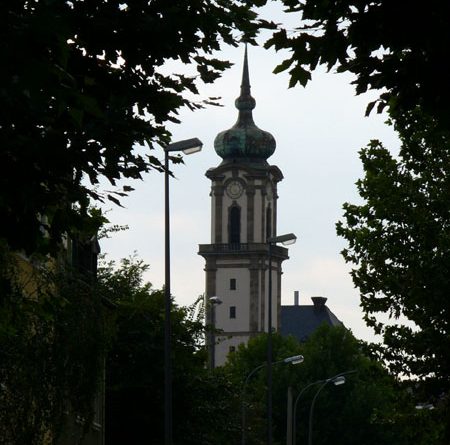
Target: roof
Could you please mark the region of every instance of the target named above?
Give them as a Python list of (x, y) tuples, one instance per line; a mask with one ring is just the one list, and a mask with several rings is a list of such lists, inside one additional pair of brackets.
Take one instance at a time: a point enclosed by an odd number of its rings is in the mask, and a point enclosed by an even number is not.
[(246, 163), (252, 165), (267, 165), (267, 158), (271, 156), (274, 152), (276, 147), (276, 142), (273, 136), (269, 132), (262, 130), (254, 124), (252, 112), (256, 105), (256, 101), (251, 95), (248, 66), (247, 47), (245, 47), (244, 63), (240, 95), (235, 102), (235, 106), (239, 110), (238, 119), (232, 128), (221, 132), (217, 135), (214, 142), (214, 146), (217, 153), (223, 160), (224, 164), (237, 162)]
[(325, 323), (331, 326), (338, 326), (343, 324), (325, 304), (326, 299), (319, 297), (313, 297), (313, 301), (317, 298), (321, 298), (321, 300), (317, 301), (312, 305), (303, 305), (281, 306), (281, 326), (280, 333), (284, 336), (291, 335), (300, 341), (306, 341), (309, 336), (322, 324)]

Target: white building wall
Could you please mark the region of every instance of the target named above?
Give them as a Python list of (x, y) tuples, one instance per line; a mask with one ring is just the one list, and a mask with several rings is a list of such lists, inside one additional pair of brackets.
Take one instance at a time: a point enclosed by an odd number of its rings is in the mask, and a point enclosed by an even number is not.
[[(210, 295), (216, 295), (222, 300), (222, 304), (215, 307), (215, 327), (224, 333), (216, 335), (215, 359), (216, 367), (224, 364), (231, 349), (237, 349), (240, 343), (247, 343), (252, 327), (252, 334), (267, 331), (268, 317), (268, 263), (263, 258), (245, 254), (246, 247), (241, 252), (233, 251), (233, 245), (218, 248), (209, 258), (211, 270), (207, 288)], [(229, 244), (229, 208), (235, 204), (240, 207), (240, 243), (245, 244), (249, 243), (264, 244), (266, 240), (266, 217), (267, 207), (271, 208), (271, 221), (272, 235), (275, 235), (276, 221), (276, 186), (268, 175), (257, 176), (246, 170), (237, 171), (233, 167), (228, 170), (222, 170), (212, 179), (211, 200), (211, 244), (221, 243), (225, 245)], [(272, 282), (272, 327), (278, 330), (278, 304), (279, 298), (277, 264), (273, 259)], [(227, 184), (236, 180), (242, 183), (243, 189), (241, 196), (234, 199), (227, 194)], [(230, 318), (230, 307), (235, 307), (237, 318)], [(230, 289), (230, 279), (236, 279), (236, 290)], [(248, 217), (252, 214), (253, 226), (248, 228)], [(249, 240), (247, 234), (253, 234), (253, 239)], [(250, 313), (251, 307), (255, 312), (252, 317)], [(249, 188), (255, 192), (248, 195)], [(250, 280), (253, 276), (252, 288)], [(220, 209), (216, 206), (221, 202)], [(215, 230), (220, 230), (219, 235)], [(255, 249), (261, 249), (260, 245)]]
[(237, 350), (240, 344), (247, 344), (249, 337), (247, 336), (234, 336), (230, 338), (225, 336), (218, 336), (216, 340), (215, 356), (215, 360), (216, 366), (220, 366), (226, 363), (227, 358), (230, 353), (230, 348), (233, 350)]
[[(217, 295), (222, 299), (222, 304), (216, 307), (216, 324), (217, 328), (221, 329), (225, 332), (248, 332), (250, 328), (249, 324), (250, 314), (249, 301), (248, 294), (250, 286), (250, 273), (248, 268), (227, 268), (219, 267), (224, 264), (219, 262), (217, 273)], [(236, 279), (236, 290), (230, 290), (230, 279)], [(236, 307), (236, 318), (230, 318), (230, 307)]]

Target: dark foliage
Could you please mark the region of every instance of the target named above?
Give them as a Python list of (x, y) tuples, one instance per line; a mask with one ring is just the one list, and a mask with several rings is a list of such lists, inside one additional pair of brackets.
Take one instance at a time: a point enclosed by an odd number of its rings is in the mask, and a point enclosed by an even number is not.
[[(154, 169), (161, 170), (161, 163), (150, 151), (134, 149), (136, 144), (146, 145), (151, 149), (155, 143), (163, 145), (170, 141), (170, 134), (165, 127), (166, 122), (177, 122), (177, 111), (184, 106), (195, 109), (202, 105), (199, 99), (195, 102), (186, 98), (186, 92), (198, 97), (197, 81), (212, 82), (231, 64), (210, 55), (224, 42), (236, 46), (237, 30), (249, 39), (255, 34), (257, 26), (255, 15), (244, 0), (170, 0), (132, 0), (127, 2), (99, 0), (5, 0), (0, 3), (0, 51), (2, 55), (2, 67), (0, 73), (0, 213), (2, 220), (1, 238), (5, 239), (12, 249), (24, 249), (28, 252), (58, 250), (57, 246), (63, 234), (75, 235), (77, 230), (93, 223), (88, 211), (89, 199), (108, 199), (115, 203), (132, 188), (126, 186), (115, 191), (101, 193), (94, 187), (102, 176), (114, 186), (120, 178), (140, 178), (142, 173)], [(198, 74), (191, 76), (168, 72), (165, 62), (192, 64)]]
[[(292, 386), (294, 398), (311, 383), (318, 382), (308, 388), (300, 397), (297, 408), (296, 424), (297, 430), (296, 443), (303, 444), (308, 442), (308, 425), (311, 402), (324, 380), (345, 371), (357, 371), (346, 376), (346, 384), (338, 386), (329, 383), (321, 391), (315, 405), (313, 421), (313, 444), (367, 444), (406, 445), (413, 441), (424, 445), (442, 436), (439, 419), (429, 413), (415, 410), (415, 396), (408, 392), (405, 385), (395, 380), (371, 353), (368, 345), (355, 339), (349, 330), (342, 327), (331, 327), (323, 325), (303, 344), (299, 344), (293, 339), (274, 335), (274, 362), (301, 353), (305, 358), (304, 363), (294, 366), (281, 363), (273, 366), (273, 397), (274, 443), (281, 444), (286, 442), (286, 395), (288, 386)], [(247, 441), (249, 445), (266, 443), (266, 374), (263, 368), (250, 379), (246, 392), (247, 422)], [(266, 336), (262, 335), (250, 340), (247, 346), (242, 346), (231, 356), (225, 369), (237, 384), (241, 384), (250, 371), (266, 361)]]
[[(66, 412), (70, 409), (71, 413), (86, 420), (85, 425), (90, 425), (93, 414), (93, 400), (98, 391), (103, 368), (103, 352), (105, 347), (102, 305), (91, 282), (87, 281), (85, 276), (54, 263), (36, 263), (8, 252), (4, 244), (1, 250), (0, 269), (0, 445), (23, 444), (37, 445), (56, 442), (67, 419)], [(80, 428), (79, 439), (83, 432)]]
[[(292, 55), (276, 68), (276, 72), (288, 70), (291, 77), (290, 87), (298, 83), (305, 85), (311, 77), (311, 73), (320, 63), (330, 68), (337, 67), (338, 72), (351, 72), (357, 77), (354, 82), (358, 94), (370, 89), (379, 90), (378, 111), (389, 105), (391, 112), (399, 113), (421, 106), (424, 112), (434, 117), (442, 128), (448, 128), (450, 121), (450, 89), (447, 80), (450, 76), (450, 68), (446, 61), (449, 55), (450, 37), (447, 18), (450, 14), (450, 4), (445, 0), (434, 0), (425, 4), (416, 1), (408, 2), (407, 8), (402, 2), (387, 0), (282, 0), (288, 12), (301, 12), (302, 20), (294, 32), (282, 28), (265, 44), (280, 49), (288, 49)], [(368, 113), (377, 102), (368, 105)]]
[(348, 241), (348, 248), (343, 251), (344, 258), (355, 265), (352, 274), (354, 282), (361, 292), (361, 303), (367, 323), (382, 335), (384, 346), (380, 348), (381, 354), (395, 373), (418, 377), (426, 386), (424, 397), (441, 407), (447, 403), (450, 389), (450, 363), (448, 353), (450, 349), (450, 307), (448, 295), (450, 284), (450, 142), (447, 132), (440, 131), (435, 122), (418, 111), (397, 118), (396, 124), (402, 143), (399, 158), (395, 158), (376, 140), (360, 152), (366, 177), (357, 182), (359, 192), (364, 201), (362, 205), (345, 204), (345, 221), (338, 224), (338, 233)]
[[(100, 284), (116, 305), (113, 329), (113, 338), (106, 364), (106, 439), (109, 444), (124, 444), (136, 445), (144, 443), (160, 444), (164, 442), (164, 293), (160, 290), (154, 290), (149, 283), (144, 283), (142, 273), (148, 268), (138, 259), (123, 260), (119, 269), (114, 269), (112, 264), (100, 270)], [(206, 354), (199, 341), (204, 335), (203, 322), (190, 317), (191, 309), (174, 306), (172, 311), (173, 393), (174, 443), (186, 445), (233, 444), (237, 436), (237, 400), (234, 388), (224, 374), (219, 371), (213, 374), (205, 368)]]

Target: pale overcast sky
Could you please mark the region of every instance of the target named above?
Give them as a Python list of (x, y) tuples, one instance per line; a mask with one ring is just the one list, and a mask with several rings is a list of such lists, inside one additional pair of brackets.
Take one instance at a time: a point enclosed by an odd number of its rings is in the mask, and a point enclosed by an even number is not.
[[(355, 181), (363, 175), (358, 151), (372, 139), (381, 139), (390, 150), (397, 151), (399, 143), (393, 129), (385, 124), (386, 115), (364, 116), (365, 106), (375, 95), (356, 96), (349, 75), (327, 73), (319, 69), (307, 87), (288, 88), (288, 75), (271, 73), (282, 58), (280, 54), (257, 47), (249, 47), (249, 67), (252, 92), (257, 104), (253, 114), (257, 126), (273, 134), (278, 144), (275, 153), (268, 161), (282, 170), (285, 179), (279, 184), (278, 217), (278, 234), (294, 232), (299, 239), (289, 250), (290, 259), (284, 263), (282, 283), (282, 304), (293, 304), (294, 290), (300, 290), (300, 304), (311, 304), (310, 296), (320, 295), (328, 298), (327, 305), (357, 337), (368, 340), (374, 339), (364, 324), (359, 306), (358, 292), (353, 287), (348, 267), (339, 253), (346, 243), (336, 235), (335, 224), (342, 216), (342, 204), (347, 201), (354, 203), (359, 201)], [(201, 92), (205, 96), (221, 96), (223, 107), (213, 107), (195, 112), (185, 111), (180, 115), (181, 125), (170, 125), (174, 141), (198, 136), (204, 143), (203, 151), (185, 158), (185, 164), (172, 166), (176, 179), (171, 180), (171, 222), (172, 292), (180, 305), (188, 305), (205, 291), (204, 259), (197, 255), (198, 244), (210, 243), (210, 182), (204, 175), (208, 168), (217, 166), (221, 160), (214, 151), (213, 142), (217, 133), (232, 126), (238, 117), (234, 102), (239, 93), (244, 48), (226, 48), (219, 56), (235, 63), (214, 85), (205, 87)], [(131, 255), (135, 249), (140, 257), (151, 266), (146, 278), (157, 288), (162, 287), (164, 280), (164, 214), (163, 175), (152, 171), (143, 181), (131, 183), (137, 189), (123, 201), (124, 209), (114, 207), (107, 215), (113, 224), (128, 224), (130, 229), (102, 242), (102, 251), (114, 260)], [(162, 158), (162, 150), (156, 153)]]

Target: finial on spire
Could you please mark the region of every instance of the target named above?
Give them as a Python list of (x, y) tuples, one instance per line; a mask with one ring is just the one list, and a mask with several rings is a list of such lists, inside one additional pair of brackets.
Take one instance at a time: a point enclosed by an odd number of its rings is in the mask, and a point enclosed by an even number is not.
[(249, 76), (248, 62), (247, 43), (245, 43), (244, 62), (243, 67), (241, 88), (240, 89), (240, 96), (236, 99), (235, 104), (237, 109), (241, 111), (250, 111), (254, 109), (256, 104), (255, 99), (251, 96), (251, 92)]
[(249, 76), (247, 44), (244, 42), (245, 46), (244, 59), (242, 75), (242, 81), (240, 89), (240, 95), (235, 102), (235, 106), (239, 111), (238, 118), (233, 127), (218, 134), (215, 139), (214, 144), (215, 149), (219, 156), (223, 157), (223, 162), (235, 162), (237, 161), (254, 165), (267, 165), (267, 158), (271, 156), (275, 150), (276, 144), (275, 140), (271, 134), (258, 128), (253, 121), (252, 111), (256, 104), (255, 99), (251, 96)]
[(249, 77), (248, 62), (247, 43), (245, 43), (245, 47), (244, 60), (242, 77), (241, 90), (241, 96), (246, 95), (250, 95), (250, 84)]

